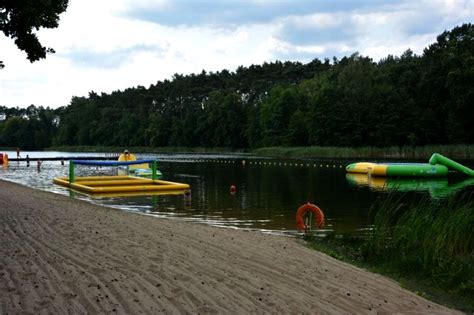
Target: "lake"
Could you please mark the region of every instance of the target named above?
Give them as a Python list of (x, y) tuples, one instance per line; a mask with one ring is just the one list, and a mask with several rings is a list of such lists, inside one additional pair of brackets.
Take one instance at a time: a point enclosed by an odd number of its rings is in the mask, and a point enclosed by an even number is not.
[[(343, 234), (363, 231), (369, 227), (369, 210), (376, 200), (389, 191), (408, 192), (406, 198), (425, 196), (436, 199), (442, 199), (459, 190), (474, 190), (474, 179), (467, 179), (460, 177), (446, 179), (424, 180), (409, 179), (403, 180), (387, 180), (383, 178), (369, 178), (365, 175), (361, 176), (346, 175), (344, 166), (356, 160), (285, 159), (265, 158), (242, 154), (136, 154), (137, 158), (158, 160), (158, 169), (164, 174), (162, 179), (191, 184), (191, 194), (120, 197), (93, 197), (86, 194), (78, 193), (52, 183), (53, 177), (68, 175), (68, 161), (64, 166), (58, 161), (44, 161), (39, 172), (33, 160), (28, 168), (25, 162), (11, 162), (8, 168), (0, 168), (0, 178), (35, 188), (65, 195), (95, 203), (132, 212), (137, 212), (152, 216), (184, 220), (231, 228), (255, 229), (270, 233), (296, 234), (295, 216), (297, 208), (308, 201), (320, 206), (326, 217), (326, 227), (317, 233), (323, 234), (332, 233)], [(105, 156), (99, 153), (39, 152), (21, 152), (23, 158), (27, 154), (32, 158), (83, 156)], [(117, 168), (76, 166), (76, 175), (117, 174)], [(16, 157), (16, 152), (7, 152), (10, 158)], [(234, 194), (230, 189), (231, 184), (237, 188)], [(465, 165), (472, 167), (472, 160)]]

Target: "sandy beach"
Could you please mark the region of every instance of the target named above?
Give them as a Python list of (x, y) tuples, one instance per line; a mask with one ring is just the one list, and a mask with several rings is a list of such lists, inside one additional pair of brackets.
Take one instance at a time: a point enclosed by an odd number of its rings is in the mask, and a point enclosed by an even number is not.
[(0, 180), (0, 314), (31, 313), (50, 313), (59, 314), (74, 313), (137, 314), (230, 313), (234, 314), (253, 313), (367, 314), (392, 313), (451, 314), (458, 312), (422, 298), (402, 288), (396, 282), (336, 260), (328, 256), (305, 247), (301, 240), (290, 237), (267, 235), (257, 232), (211, 227), (206, 225), (168, 219), (160, 219), (99, 206), (61, 195), (36, 190)]

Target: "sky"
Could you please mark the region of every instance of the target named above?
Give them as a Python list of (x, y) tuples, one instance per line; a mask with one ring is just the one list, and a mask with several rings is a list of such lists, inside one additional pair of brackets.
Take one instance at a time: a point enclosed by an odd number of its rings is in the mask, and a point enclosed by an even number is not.
[(0, 105), (11, 107), (41, 106), (55, 108), (68, 105), (73, 96), (87, 96), (89, 92), (106, 93), (138, 86), (148, 87), (166, 79), (172, 79), (173, 75), (227, 70), (234, 71), (237, 67), (276, 61), (297, 61), (305, 63), (315, 59), (349, 56), (356, 52), (377, 61), (389, 55), (400, 56), (407, 48), (421, 55), (424, 48), (436, 41), (437, 35), (456, 26), (474, 21), (474, 0), (294, 0), (70, 0), (67, 10), (60, 16), (59, 27), (54, 29), (40, 29), (37, 34), (42, 44), (57, 51), (41, 61), (30, 63), (25, 54), (16, 47), (13, 40), (0, 33), (0, 58), (6, 66), (0, 72)]

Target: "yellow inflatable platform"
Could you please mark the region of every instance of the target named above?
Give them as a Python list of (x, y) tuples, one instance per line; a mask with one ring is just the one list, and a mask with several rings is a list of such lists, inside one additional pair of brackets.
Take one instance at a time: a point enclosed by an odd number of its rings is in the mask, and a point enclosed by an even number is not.
[(80, 191), (92, 194), (102, 193), (143, 192), (148, 192), (170, 190), (180, 190), (189, 189), (190, 185), (186, 184), (172, 182), (160, 180), (154, 180), (140, 177), (121, 175), (114, 176), (99, 176), (75, 177), (75, 182), (70, 182), (68, 177), (62, 177), (54, 178), (53, 182), (56, 184), (71, 188)]
[[(140, 160), (113, 162), (95, 161), (71, 160), (69, 166), (69, 177), (58, 177), (53, 179), (53, 183), (74, 189), (83, 192), (93, 194), (124, 193), (138, 193), (162, 191), (168, 191), (185, 190), (191, 187), (187, 184), (179, 183), (161, 180), (158, 179), (158, 173), (155, 160)], [(125, 175), (97, 176), (82, 176), (84, 177), (75, 176), (75, 165), (104, 166), (123, 166), (139, 164), (142, 163), (152, 163), (152, 171), (151, 178), (147, 178)]]

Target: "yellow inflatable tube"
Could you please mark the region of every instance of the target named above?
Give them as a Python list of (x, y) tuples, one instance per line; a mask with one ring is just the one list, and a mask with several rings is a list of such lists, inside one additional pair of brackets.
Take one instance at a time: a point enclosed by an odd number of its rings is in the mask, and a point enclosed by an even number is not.
[(347, 172), (351, 173), (366, 174), (371, 174), (377, 176), (386, 176), (387, 172), (387, 165), (385, 164), (380, 164), (369, 162), (359, 162), (353, 164), (349, 165), (354, 167), (352, 167), (347, 169)]

